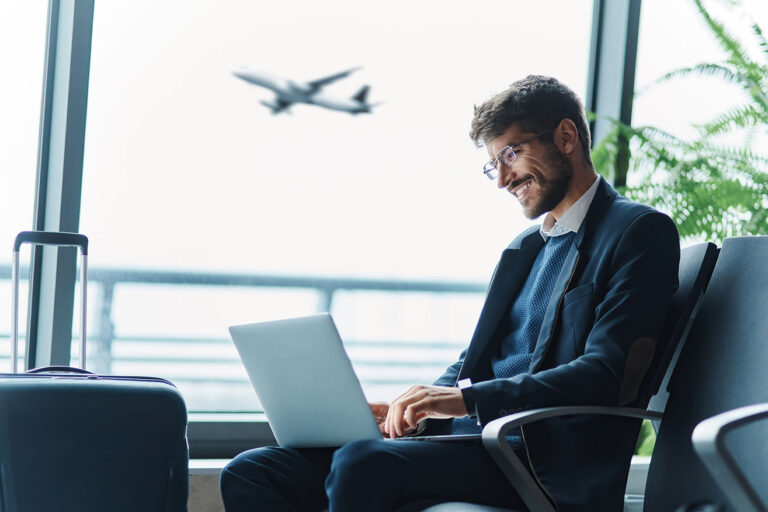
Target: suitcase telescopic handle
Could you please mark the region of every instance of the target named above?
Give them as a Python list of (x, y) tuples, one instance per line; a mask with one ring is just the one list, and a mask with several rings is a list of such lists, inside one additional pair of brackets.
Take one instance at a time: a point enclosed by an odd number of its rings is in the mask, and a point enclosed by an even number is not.
[(12, 305), (11, 340), (11, 373), (17, 373), (18, 345), (18, 321), (19, 299), (19, 254), (21, 245), (28, 243), (35, 245), (45, 245), (63, 247), (79, 247), (81, 256), (81, 304), (80, 327), (80, 350), (79, 357), (81, 366), (84, 371), (86, 364), (86, 321), (87, 287), (87, 268), (88, 238), (80, 233), (32, 231), (23, 231), (16, 236), (12, 255), (12, 292), (13, 296)]
[(77, 367), (65, 366), (54, 365), (52, 366), (48, 366), (31, 369), (25, 372), (27, 374), (52, 373), (58, 372), (61, 373), (70, 373), (90, 375), (94, 375), (93, 372), (88, 371)]
[(84, 235), (78, 233), (58, 232), (32, 231), (22, 231), (16, 236), (14, 244), (14, 252), (19, 252), (22, 244), (29, 243), (36, 245), (68, 246), (79, 247), (83, 255), (88, 255), (88, 238)]

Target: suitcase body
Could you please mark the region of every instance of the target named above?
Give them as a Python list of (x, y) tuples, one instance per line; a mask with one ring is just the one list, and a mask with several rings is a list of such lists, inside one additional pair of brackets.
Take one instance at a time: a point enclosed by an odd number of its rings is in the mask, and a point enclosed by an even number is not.
[[(170, 382), (160, 378), (94, 375), (81, 369), (65, 367), (50, 367), (23, 373), (0, 374), (0, 512), (32, 512), (53, 511), (178, 512), (187, 510), (188, 484), (188, 448), (186, 436), (187, 416), (185, 404), (179, 392)], [(52, 245), (69, 245), (73, 244), (43, 242)], [(80, 354), (84, 362), (84, 344)], [(31, 243), (39, 243), (33, 235)]]

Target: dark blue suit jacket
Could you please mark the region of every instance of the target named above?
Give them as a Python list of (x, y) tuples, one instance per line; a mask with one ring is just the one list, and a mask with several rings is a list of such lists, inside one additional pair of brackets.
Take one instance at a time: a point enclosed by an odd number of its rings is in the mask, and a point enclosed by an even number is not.
[[(669, 302), (676, 289), (680, 250), (677, 229), (669, 217), (651, 208), (623, 198), (602, 179), (595, 196), (557, 280), (534, 351), (530, 372), (507, 379), (493, 379), (490, 360), (498, 348), (497, 326), (521, 288), (544, 241), (535, 226), (518, 236), (502, 254), (470, 345), (435, 384), (454, 387), (458, 379), (471, 378), (477, 416), (483, 425), (491, 420), (518, 411), (549, 406), (572, 405), (635, 405), (643, 390), (644, 378), (655, 363), (654, 354), (663, 352), (658, 338)], [(578, 510), (622, 510), (625, 481), (640, 425), (639, 420), (600, 416), (572, 416), (543, 421), (523, 428), (523, 437), (532, 468), (561, 511)], [(439, 421), (431, 420), (427, 431), (439, 429)]]

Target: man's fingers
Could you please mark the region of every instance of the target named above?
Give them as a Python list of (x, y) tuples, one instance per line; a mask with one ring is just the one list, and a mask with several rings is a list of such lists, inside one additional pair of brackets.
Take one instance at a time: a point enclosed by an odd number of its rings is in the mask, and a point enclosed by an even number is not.
[(391, 437), (399, 437), (400, 435), (398, 425), (402, 416), (402, 412), (404, 407), (403, 402), (403, 398), (399, 398), (392, 403), (388, 412), (387, 422), (388, 424), (388, 432)]
[(432, 402), (430, 398), (426, 397), (411, 404), (405, 409), (404, 416), (404, 420), (407, 427), (414, 428), (418, 427), (418, 422), (428, 416), (427, 412), (430, 404)]
[(393, 402), (388, 411), (387, 417), (385, 420), (385, 430), (387, 434), (391, 437), (395, 437), (394, 422), (393, 418), (396, 413), (396, 402)]
[(393, 437), (398, 437), (402, 436), (402, 416), (404, 408), (404, 404), (400, 401), (396, 401), (390, 408), (388, 419), (389, 423), (389, 434)]
[(391, 437), (402, 437), (407, 429), (417, 428), (418, 422), (427, 417), (446, 418), (463, 416), (467, 414), (459, 389), (436, 386), (413, 386), (391, 403), (384, 424), (384, 431)]
[(385, 421), (388, 413), (389, 404), (383, 403), (372, 403), (369, 404), (377, 424), (380, 424)]
[(423, 386), (419, 385), (413, 385), (396, 398), (392, 403), (394, 403), (404, 398), (409, 395), (414, 393), (423, 388)]
[(406, 426), (414, 426), (409, 424), (406, 418), (404, 417), (407, 410), (413, 404), (422, 401), (428, 396), (428, 392), (424, 388), (420, 389), (415, 389), (406, 397), (397, 401), (392, 405), (395, 409), (393, 417), (393, 425), (398, 437), (405, 435)]
[(386, 430), (390, 437), (398, 437), (397, 422), (402, 413), (402, 404), (399, 399), (392, 402), (388, 411), (386, 422)]
[(374, 416), (382, 418), (386, 416), (389, 406), (389, 404), (382, 402), (375, 402), (373, 403), (368, 403), (371, 409)]

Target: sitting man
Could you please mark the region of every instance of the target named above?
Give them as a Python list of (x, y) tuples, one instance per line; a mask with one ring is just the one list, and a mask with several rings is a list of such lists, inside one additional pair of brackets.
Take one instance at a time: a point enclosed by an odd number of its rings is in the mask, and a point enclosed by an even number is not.
[[(623, 198), (595, 172), (590, 155), (590, 132), (580, 100), (571, 90), (553, 78), (530, 75), (476, 108), (470, 135), (478, 146), (485, 145), (491, 159), (483, 168), (484, 175), (517, 198), (530, 219), (545, 215), (542, 223), (521, 233), (502, 254), (470, 345), (432, 386), (413, 386), (389, 405), (371, 405), (388, 437), (402, 437), (418, 427), (419, 434), (477, 433), (490, 420), (518, 411), (547, 406), (582, 405), (631, 406), (641, 394), (644, 377), (651, 367), (664, 316), (677, 284), (679, 241), (674, 222), (658, 211)], [(331, 512), (390, 511), (420, 500), (473, 502), (521, 510), (524, 504), (479, 442), (399, 442), (391, 440), (367, 440), (327, 449), (258, 448), (239, 455), (222, 471), (221, 486), (226, 511), (305, 511), (329, 508)], [(625, 475), (639, 429), (639, 420), (591, 415), (556, 418), (525, 426), (508, 439), (560, 511), (622, 510)]]

